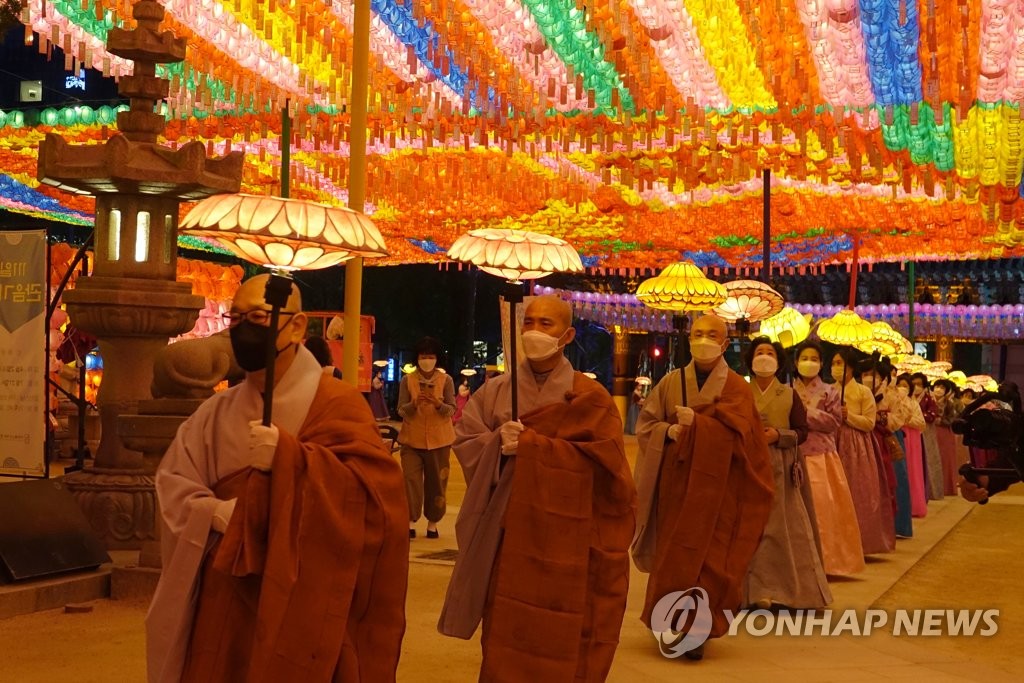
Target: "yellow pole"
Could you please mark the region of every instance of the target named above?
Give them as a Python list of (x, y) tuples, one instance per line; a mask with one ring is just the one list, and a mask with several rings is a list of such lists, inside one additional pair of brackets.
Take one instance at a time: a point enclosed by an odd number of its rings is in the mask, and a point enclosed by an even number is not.
[[(354, 0), (352, 80), (349, 108), (351, 113), (349, 179), (348, 177), (349, 208), (359, 212), (364, 212), (366, 165), (366, 129), (368, 94), (369, 43), (371, 10), (371, 0)], [(356, 258), (347, 262), (345, 269), (345, 294), (344, 299), (345, 341), (342, 373), (345, 380), (354, 386), (358, 386), (359, 372), (361, 298), (362, 282), (362, 258)]]

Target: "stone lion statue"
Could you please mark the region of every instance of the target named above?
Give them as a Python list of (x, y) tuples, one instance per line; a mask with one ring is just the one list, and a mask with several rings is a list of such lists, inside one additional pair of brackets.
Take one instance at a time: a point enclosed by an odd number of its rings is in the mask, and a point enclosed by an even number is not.
[(206, 398), (213, 395), (215, 386), (224, 380), (234, 381), (244, 377), (244, 372), (236, 363), (232, 350), (228, 329), (207, 337), (180, 341), (162, 348), (154, 360), (154, 371), (151, 392), (154, 398)]

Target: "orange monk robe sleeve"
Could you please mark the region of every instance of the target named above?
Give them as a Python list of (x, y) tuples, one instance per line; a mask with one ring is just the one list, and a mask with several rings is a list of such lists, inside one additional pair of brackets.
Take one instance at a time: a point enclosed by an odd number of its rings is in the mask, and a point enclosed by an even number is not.
[(321, 382), (306, 421), (297, 437), (282, 431), (270, 475), (251, 470), (215, 560), (216, 568), (236, 576), (258, 575), (262, 576), (249, 681), (331, 680), (336, 671), (341, 680), (394, 681), (405, 623), (404, 608), (408, 571), (407, 507), (400, 468), (385, 450), (366, 400), (353, 388), (325, 376)]

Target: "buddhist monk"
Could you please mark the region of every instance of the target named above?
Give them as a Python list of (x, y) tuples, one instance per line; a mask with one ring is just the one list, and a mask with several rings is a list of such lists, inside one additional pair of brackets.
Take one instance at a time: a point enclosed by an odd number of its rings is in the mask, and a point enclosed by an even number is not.
[[(307, 322), (294, 284), (277, 330), (271, 330), (264, 294), (268, 276), (258, 276), (241, 284), (228, 314), (233, 352), (247, 376), (242, 383), (210, 398), (182, 426), (156, 472), (156, 487), (162, 524), (163, 572), (147, 618), (148, 679), (152, 682), (299, 681), (306, 683), (337, 681), (394, 682), (405, 624), (404, 605), (408, 572), (407, 512), (401, 470), (385, 449), (366, 401), (357, 390), (324, 374), (311, 353), (301, 345)], [(271, 334), (277, 347), (272, 426), (261, 425), (267, 340)]]
[(511, 378), (506, 374), (490, 380), (471, 397), (457, 426), (454, 449), (469, 486), (456, 525), (459, 554), (439, 624), (442, 634), (469, 639), (483, 620), (481, 682), (595, 683), (606, 680), (617, 645), (627, 597), (629, 569), (628, 547), (635, 528), (635, 489), (624, 451), (621, 418), (606, 388), (574, 370), (562, 351), (575, 337), (570, 306), (554, 296), (533, 298), (525, 310), (522, 343), (526, 359), (518, 368), (519, 420), (511, 420)]
[[(650, 574), (642, 620), (658, 636), (665, 655), (702, 659), (704, 639), (727, 633), (729, 623), (725, 610), (737, 611), (741, 606), (743, 582), (769, 516), (773, 495), (773, 471), (762, 421), (746, 381), (729, 369), (723, 355), (729, 341), (725, 322), (709, 314), (696, 319), (691, 332), (692, 362), (685, 367), (685, 395), (681, 370), (670, 371), (651, 392), (637, 421), (639, 452), (635, 475), (638, 489), (638, 529), (632, 552), (637, 568)], [(663, 624), (665, 602), (675, 600), (666, 596), (695, 589), (704, 590), (711, 623)], [(660, 600), (659, 619), (651, 618)]]

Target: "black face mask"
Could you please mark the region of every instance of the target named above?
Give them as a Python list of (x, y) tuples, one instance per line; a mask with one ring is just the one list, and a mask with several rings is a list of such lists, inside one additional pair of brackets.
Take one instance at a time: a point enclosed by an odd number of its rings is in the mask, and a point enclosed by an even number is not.
[[(255, 372), (266, 368), (268, 339), (271, 334), (271, 329), (266, 326), (257, 325), (243, 319), (239, 324), (229, 330), (232, 349), (236, 360), (241, 368), (248, 372)], [(277, 354), (281, 354), (281, 350), (277, 350)]]

